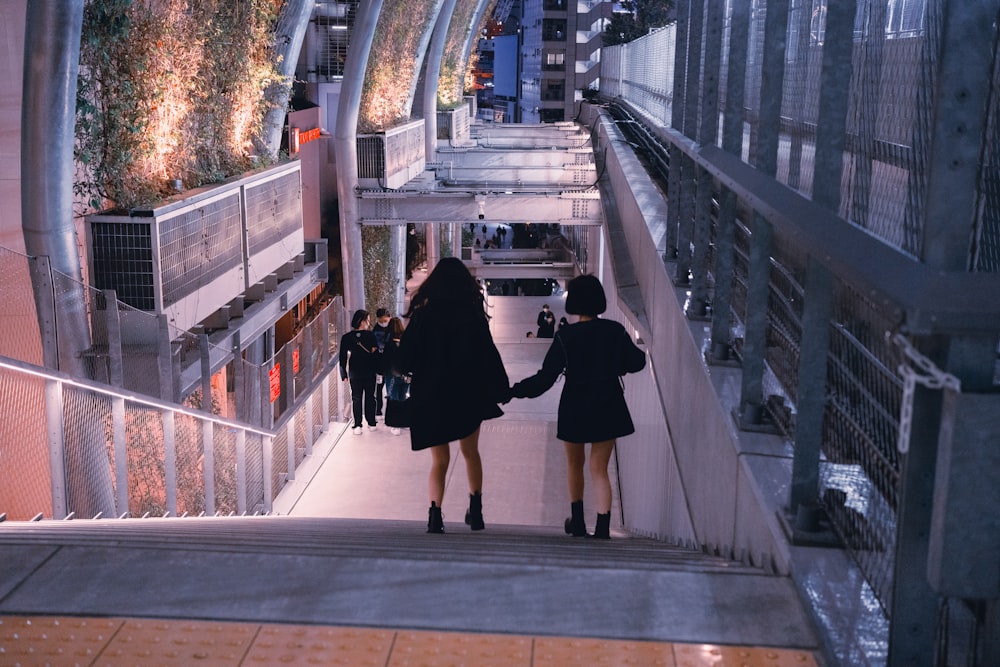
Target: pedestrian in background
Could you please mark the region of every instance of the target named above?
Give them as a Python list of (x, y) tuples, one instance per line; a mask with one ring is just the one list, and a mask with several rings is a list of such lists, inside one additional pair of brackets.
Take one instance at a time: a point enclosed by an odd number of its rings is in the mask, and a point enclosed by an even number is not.
[(369, 330), (370, 318), (367, 311), (360, 309), (353, 314), (351, 321), (352, 330), (343, 335), (340, 342), (339, 357), (340, 372), (343, 380), (349, 380), (352, 394), (353, 420), (353, 433), (360, 436), (363, 432), (363, 418), (367, 421), (369, 430), (376, 430), (375, 382), (377, 373), (381, 364), (377, 343), (373, 333)]
[(388, 323), (389, 339), (386, 343), (383, 355), (385, 373), (386, 395), (384, 423), (389, 426), (392, 435), (400, 435), (401, 428), (409, 427), (409, 404), (408, 399), (410, 378), (401, 374), (397, 371), (399, 352), (399, 347), (404, 330), (402, 319), (393, 316)]
[(379, 357), (379, 368), (376, 375), (375, 400), (376, 415), (381, 416), (383, 412), (383, 398), (386, 375), (386, 365), (384, 361), (384, 353), (386, 344), (390, 337), (389, 326), (391, 314), (386, 308), (381, 307), (376, 310), (376, 320), (371, 330), (376, 339)]
[(449, 444), (457, 439), (464, 459), (470, 496), (465, 522), (475, 531), (485, 528), (482, 510), (483, 469), (478, 447), (481, 422), (504, 414), (497, 404), (509, 400), (509, 380), (490, 332), (482, 288), (459, 258), (449, 257), (441, 259), (414, 294), (406, 316), (409, 320), (400, 342), (397, 371), (410, 375), (410, 426), (411, 448), (415, 451), (430, 449), (432, 460), (428, 483), (430, 504), (427, 533), (443, 533), (444, 529), (441, 507), (451, 452)]
[(606, 297), (599, 279), (591, 275), (581, 275), (568, 282), (565, 306), (566, 313), (579, 316), (577, 322), (563, 327), (556, 333), (540, 369), (536, 374), (517, 383), (511, 389), (512, 397), (531, 398), (539, 396), (549, 389), (563, 373), (565, 378), (558, 408), (557, 437), (563, 441), (568, 465), (568, 483), (572, 514), (564, 523), (565, 532), (574, 536), (587, 536), (583, 504), (585, 480), (586, 443), (591, 443), (589, 468), (598, 508), (594, 537), (609, 539), (612, 492), (608, 469), (617, 438), (631, 434), (635, 430), (625, 399), (621, 376), (641, 370), (645, 364), (645, 353), (635, 345), (622, 325), (599, 317), (606, 309)]
[(537, 317), (537, 338), (553, 338), (555, 330), (555, 317), (546, 303)]

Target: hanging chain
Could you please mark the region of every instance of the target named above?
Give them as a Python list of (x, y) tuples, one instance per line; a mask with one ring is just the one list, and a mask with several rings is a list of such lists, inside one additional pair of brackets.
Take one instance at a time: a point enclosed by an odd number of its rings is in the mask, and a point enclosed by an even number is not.
[(912, 365), (900, 364), (898, 370), (903, 380), (903, 391), (900, 412), (897, 447), (900, 453), (904, 454), (908, 453), (912, 426), (913, 402), (916, 385), (919, 384), (927, 388), (936, 390), (951, 389), (956, 392), (961, 392), (961, 384), (958, 378), (940, 369), (928, 358), (922, 354), (900, 333), (891, 334), (887, 333), (886, 337), (901, 349), (904, 355), (911, 361)]

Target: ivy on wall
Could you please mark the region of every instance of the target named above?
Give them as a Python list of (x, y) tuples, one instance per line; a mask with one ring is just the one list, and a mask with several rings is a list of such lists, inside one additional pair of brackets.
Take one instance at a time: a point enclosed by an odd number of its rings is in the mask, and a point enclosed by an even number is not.
[(412, 83), (419, 75), (417, 68), (419, 46), (430, 21), (435, 0), (384, 0), (374, 34), (363, 86), (359, 115), (358, 133), (370, 133), (387, 129), (409, 120)]
[(496, 1), (492, 0), (483, 14), (480, 26), (471, 26), (479, 0), (457, 0), (449, 27), (438, 80), (438, 108), (451, 109), (461, 105), (466, 87), (467, 72), (474, 59), (469, 53), (465, 53), (465, 47), (469, 40), (469, 30), (475, 30), (471, 43), (475, 52), (475, 37), (483, 26), (487, 18), (492, 15)]
[(391, 236), (392, 228), (387, 226), (364, 226), (362, 230), (362, 266), (364, 271), (365, 293), (365, 309), (374, 314), (375, 310), (381, 306), (393, 310), (396, 298), (397, 280), (397, 259), (391, 251)]
[(274, 82), (282, 80), (274, 58), (273, 33), (282, 1), (276, 0), (89, 0), (84, 8), (76, 109), (76, 160), (78, 168), (73, 192), (84, 211), (149, 205), (171, 192), (178, 179), (186, 189), (215, 182), (247, 170), (269, 154), (260, 144), (265, 113), (273, 106)]

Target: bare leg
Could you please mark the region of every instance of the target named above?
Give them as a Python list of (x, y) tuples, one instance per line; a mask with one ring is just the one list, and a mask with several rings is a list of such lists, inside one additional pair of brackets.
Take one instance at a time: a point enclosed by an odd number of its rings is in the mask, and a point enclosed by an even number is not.
[(568, 467), (568, 487), (571, 502), (582, 501), (585, 487), (584, 468), (586, 457), (585, 445), (581, 443), (564, 442), (564, 446), (566, 454)]
[(445, 487), (446, 476), (450, 460), (450, 444), (446, 444), (431, 447), (432, 463), (429, 478), (429, 491), (430, 501), (440, 507), (442, 503)]
[(470, 494), (480, 493), (482, 491), (483, 477), (483, 471), (481, 458), (478, 447), (480, 431), (478, 427), (473, 433), (460, 440), (460, 449), (465, 461)]
[(608, 471), (609, 462), (617, 440), (612, 439), (613, 440), (592, 443), (589, 468), (597, 505), (596, 509), (598, 514), (606, 514), (610, 512), (612, 501), (612, 491)]

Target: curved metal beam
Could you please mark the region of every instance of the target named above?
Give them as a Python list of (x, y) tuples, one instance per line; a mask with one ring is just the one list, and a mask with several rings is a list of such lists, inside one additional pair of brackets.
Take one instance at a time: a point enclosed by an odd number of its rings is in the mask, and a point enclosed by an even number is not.
[(363, 84), (375, 30), (382, 7), (382, 0), (359, 3), (359, 14), (353, 30), (347, 56), (339, 101), (334, 134), (334, 146), (337, 168), (338, 202), (342, 260), (344, 304), (349, 311), (364, 308), (365, 298), (361, 228), (359, 221), (357, 197), (355, 192), (358, 182), (357, 153), (357, 131)]

